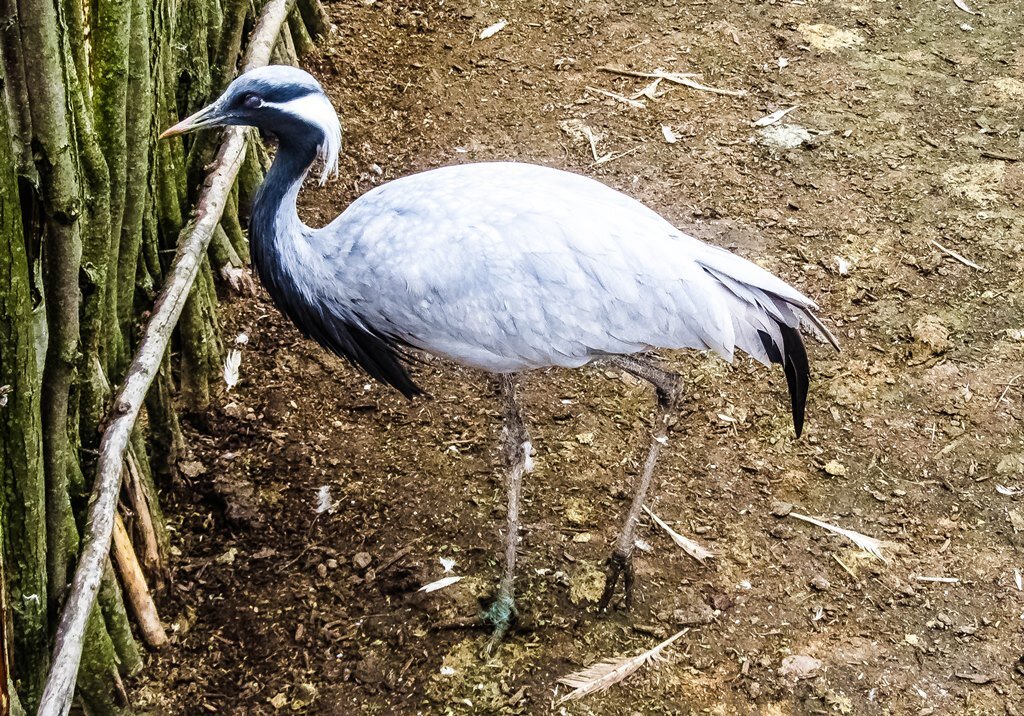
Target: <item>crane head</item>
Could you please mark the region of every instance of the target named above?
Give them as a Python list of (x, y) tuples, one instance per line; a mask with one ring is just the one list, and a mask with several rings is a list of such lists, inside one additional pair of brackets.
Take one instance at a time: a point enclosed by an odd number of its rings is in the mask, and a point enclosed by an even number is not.
[(220, 97), (212, 103), (164, 131), (159, 137), (165, 138), (209, 127), (232, 125), (254, 126), (277, 137), (279, 143), (312, 149), (323, 163), (320, 184), (332, 173), (337, 173), (338, 156), (341, 146), (341, 125), (335, 110), (318, 82), (307, 72), (291, 66), (270, 65), (245, 72), (234, 80)]

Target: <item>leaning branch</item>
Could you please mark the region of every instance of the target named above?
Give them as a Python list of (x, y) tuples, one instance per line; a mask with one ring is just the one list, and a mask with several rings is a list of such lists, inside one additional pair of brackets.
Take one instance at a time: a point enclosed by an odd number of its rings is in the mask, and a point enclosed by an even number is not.
[[(36, 716), (65, 716), (70, 708), (80, 662), (87, 619), (94, 605), (110, 545), (124, 457), (130, 435), (149, 387), (155, 377), (214, 230), (219, 222), (231, 187), (244, 157), (245, 145), (242, 129), (232, 127), (225, 130), (225, 138), (198, 200), (195, 217), (182, 233), (175, 262), (153, 312), (123, 385), (113, 404), (112, 413), (102, 439), (81, 554), (68, 597), (60, 617), (50, 671)], [(294, 0), (271, 0), (264, 7), (248, 48), (244, 71), (267, 64), (272, 49)]]

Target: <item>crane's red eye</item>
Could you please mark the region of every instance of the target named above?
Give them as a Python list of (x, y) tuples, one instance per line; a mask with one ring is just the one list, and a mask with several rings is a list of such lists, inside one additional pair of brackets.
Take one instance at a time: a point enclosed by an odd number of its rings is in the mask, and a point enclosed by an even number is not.
[(263, 102), (260, 96), (254, 93), (248, 93), (243, 99), (242, 105), (247, 109), (256, 109), (262, 106)]

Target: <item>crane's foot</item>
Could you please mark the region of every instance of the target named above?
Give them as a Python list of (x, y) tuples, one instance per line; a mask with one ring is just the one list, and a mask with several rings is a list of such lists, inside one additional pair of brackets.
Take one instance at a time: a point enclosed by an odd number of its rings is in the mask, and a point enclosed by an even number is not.
[(515, 606), (514, 597), (510, 594), (500, 594), (489, 607), (481, 613), (481, 617), (484, 622), (493, 625), (493, 630), (491, 635), (484, 647), (482, 655), (486, 658), (492, 656), (497, 649), (512, 626), (518, 619), (518, 611)]
[(633, 554), (624, 554), (615, 549), (606, 562), (606, 579), (604, 591), (598, 605), (598, 611), (604, 612), (609, 608), (621, 575), (623, 581), (624, 597), (622, 602), (623, 608), (627, 611), (631, 610), (633, 605), (633, 591), (635, 575), (633, 565)]

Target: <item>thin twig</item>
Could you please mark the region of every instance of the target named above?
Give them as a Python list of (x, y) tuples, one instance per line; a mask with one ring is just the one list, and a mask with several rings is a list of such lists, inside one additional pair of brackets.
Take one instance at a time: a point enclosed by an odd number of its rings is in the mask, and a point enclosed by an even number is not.
[[(657, 79), (665, 79), (657, 74), (630, 70), (613, 66), (607, 65), (598, 67), (597, 70), (619, 75), (638, 78)], [(677, 73), (681, 77), (695, 77), (700, 75), (693, 73)]]
[(119, 515), (115, 515), (115, 522), (112, 540), (112, 548), (113, 562), (121, 578), (127, 603), (132, 612), (141, 635), (146, 644), (155, 649), (161, 648), (167, 644), (168, 639), (160, 619), (128, 533)]
[(983, 270), (982, 267), (971, 261), (960, 254), (943, 246), (934, 240), (930, 240), (931, 244), (941, 251), (967, 266), (977, 270)]
[(609, 91), (587, 85), (585, 89), (592, 92), (605, 96), (634, 108), (642, 109), (646, 108), (646, 103)]
[(956, 584), (960, 582), (960, 578), (950, 577), (943, 577), (931, 576), (915, 575), (914, 579), (920, 582), (937, 583)]
[[(243, 134), (240, 128), (228, 128), (212, 170), (208, 175), (197, 204), (196, 218), (182, 233), (175, 262), (155, 306), (122, 387), (113, 403), (112, 413), (102, 438), (79, 561), (58, 625), (51, 666), (37, 712), (38, 716), (65, 716), (70, 709), (82, 653), (86, 622), (95, 602), (106, 558), (110, 548), (124, 455), (134, 425), (149, 387), (157, 373), (171, 336), (199, 269), (214, 230), (219, 222), (246, 149)], [(265, 65), (294, 0), (270, 0), (263, 8), (246, 53), (245, 70)]]
[(1021, 378), (1024, 374), (1017, 374), (1012, 377), (1006, 384), (1004, 389), (1000, 395), (996, 402), (997, 404), (1002, 402), (1006, 395), (1017, 379)]
[(832, 558), (836, 561), (845, 572), (855, 580), (858, 580), (858, 576), (852, 571), (850, 567), (845, 564), (836, 554), (831, 554)]
[(980, 151), (981, 157), (1010, 162), (1017, 162), (1022, 161), (1022, 156), (1013, 155), (989, 150)]
[(600, 66), (597, 70), (616, 74), (641, 78), (654, 78), (664, 80), (694, 89), (721, 95), (741, 97), (748, 93), (744, 90), (728, 90), (707, 86), (695, 81), (691, 77), (698, 76), (691, 73), (674, 73), (656, 69), (653, 73), (639, 72), (611, 66)]
[(594, 164), (595, 166), (607, 163), (619, 159), (640, 150), (640, 144), (630, 149), (617, 153), (609, 153), (596, 158)]

